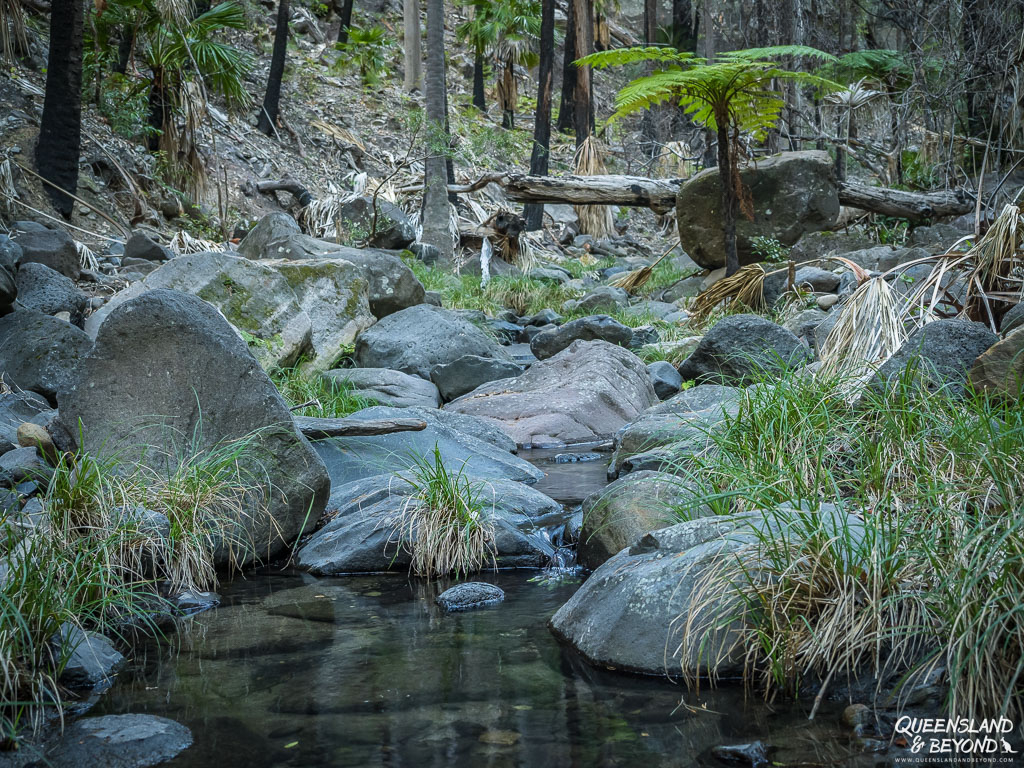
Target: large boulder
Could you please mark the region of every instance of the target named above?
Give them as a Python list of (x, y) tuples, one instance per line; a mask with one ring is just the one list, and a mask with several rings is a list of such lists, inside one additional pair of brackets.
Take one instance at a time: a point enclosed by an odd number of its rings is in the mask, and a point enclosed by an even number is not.
[(941, 390), (953, 396), (963, 396), (968, 375), (979, 356), (999, 341), (998, 337), (982, 324), (956, 319), (936, 321), (925, 325), (914, 332), (892, 357), (881, 366), (869, 382), (868, 388), (878, 393), (884, 393), (909, 373), (931, 392)]
[(728, 316), (715, 324), (702, 339), (695, 350), (680, 366), (679, 371), (683, 379), (706, 383), (741, 385), (753, 383), (767, 375), (778, 375), (788, 369), (798, 368), (810, 362), (812, 356), (808, 348), (790, 331), (760, 316), (748, 314)]
[(374, 316), (381, 318), (403, 309), (423, 303), (425, 299), (424, 288), (404, 262), (393, 253), (378, 249), (356, 249), (302, 235), (297, 224), (286, 214), (278, 212), (264, 217), (239, 245), (239, 253), (249, 259), (280, 259), (297, 260), (340, 259), (353, 263), (362, 270), (369, 286), (369, 303)]
[(73, 375), (75, 370), (92, 345), (92, 340), (80, 329), (61, 319), (37, 312), (28, 310), (13, 312), (0, 319), (0, 375), (3, 381), (20, 389), (36, 392), (54, 402), (58, 391)]
[(531, 351), (540, 360), (549, 358), (566, 348), (575, 341), (580, 340), (587, 341), (600, 340), (626, 347), (630, 346), (633, 338), (633, 330), (607, 315), (594, 315), (577, 319), (555, 328), (540, 332), (530, 342)]
[(78, 279), (81, 273), (80, 258), (74, 241), (66, 231), (58, 229), (50, 229), (34, 222), (16, 221), (11, 231), (12, 240), (20, 247), (19, 265), (30, 263), (40, 263), (71, 279)]
[[(749, 264), (761, 259), (751, 248), (754, 237), (773, 238), (788, 246), (792, 245), (806, 233), (828, 229), (834, 225), (839, 213), (838, 189), (830, 156), (821, 150), (782, 153), (751, 164), (739, 171), (745, 195), (749, 194), (753, 204), (753, 221), (741, 215), (736, 222), (737, 248), (740, 264)], [(682, 247), (697, 264), (706, 269), (716, 269), (726, 265), (722, 233), (721, 194), (718, 168), (709, 168), (695, 175), (681, 187), (677, 197), (677, 223)]]
[[(408, 570), (412, 555), (401, 545), (400, 528), (401, 516), (409, 504), (415, 503), (416, 488), (403, 475), (381, 474), (334, 487), (328, 507), (333, 517), (296, 552), (296, 565), (318, 575)], [(553, 547), (543, 533), (542, 526), (560, 515), (561, 507), (549, 497), (525, 485), (507, 480), (469, 480), (483, 507), (485, 516), (494, 526), (495, 563), (499, 567), (542, 567), (551, 563), (554, 553)]]
[(1018, 399), (1024, 391), (1024, 329), (1017, 329), (989, 348), (976, 359), (970, 372), (970, 382), (974, 390)]
[(677, 523), (682, 519), (690, 519), (711, 514), (711, 509), (701, 502), (695, 491), (680, 478), (670, 474), (656, 471), (642, 471), (631, 474), (612, 483), (604, 489), (589, 496), (583, 503), (583, 525), (579, 536), (578, 553), (579, 562), (586, 568), (593, 570), (648, 532)]
[(193, 740), (189, 728), (166, 718), (143, 714), (114, 714), (80, 719), (69, 724), (58, 738), (46, 745), (43, 756), (39, 762), (53, 768), (79, 768), (83, 766), (104, 766), (108, 768), (142, 768), (164, 764), (189, 747)]
[[(712, 591), (703, 581), (733, 564), (747, 574), (758, 573), (766, 542), (778, 539), (788, 540), (808, 530), (818, 531), (823, 538), (851, 539), (851, 553), (863, 549), (864, 521), (824, 503), (817, 512), (782, 507), (775, 511), (756, 511), (735, 515), (702, 517), (650, 532), (600, 566), (550, 621), (553, 632), (597, 666), (653, 675), (729, 678), (739, 676), (745, 667), (742, 651), (733, 647), (740, 624), (723, 621), (740, 610), (736, 597), (725, 585)], [(679, 650), (684, 631), (690, 633), (684, 656)]]
[(21, 248), (6, 235), (0, 235), (0, 316), (8, 313), (11, 309), (17, 296), (16, 273), (18, 269), (17, 263), (22, 254)]
[(356, 368), (331, 370), (323, 374), (324, 378), (348, 386), (354, 394), (362, 396), (384, 405), (399, 407), (417, 407), (436, 408), (440, 406), (441, 401), (438, 389), (432, 382), (395, 370), (384, 368)]
[(488, 382), (515, 377), (523, 372), (523, 367), (512, 361), (474, 355), (465, 355), (450, 362), (436, 365), (431, 371), (431, 379), (436, 385), (443, 400), (448, 401), (453, 400)]
[(19, 268), (16, 278), (18, 302), (22, 307), (49, 315), (55, 315), (61, 312), (67, 312), (73, 325), (81, 327), (88, 302), (86, 295), (68, 278), (41, 263), (29, 262)]
[(509, 361), (509, 355), (495, 340), (467, 319), (452, 311), (430, 305), (422, 304), (389, 315), (358, 336), (356, 343), (355, 357), (359, 367), (395, 369), (430, 380), (431, 372), (436, 365), (453, 362), (466, 354)]
[[(369, 247), (393, 250), (405, 249), (415, 241), (416, 230), (409, 218), (399, 207), (380, 197), (375, 200), (370, 196), (359, 196), (340, 205), (338, 220), (344, 233), (340, 239), (352, 242), (365, 242)], [(376, 205), (376, 217), (373, 213)]]
[(544, 473), (529, 463), (509, 452), (511, 445), (503, 436), (493, 434), (494, 426), (473, 418), (429, 408), (374, 406), (350, 415), (351, 420), (365, 420), (399, 418), (416, 418), (428, 422), (425, 430), (364, 437), (329, 438), (315, 441), (314, 445), (327, 467), (334, 487), (383, 473), (410, 469), (420, 459), (431, 459), (435, 448), (439, 451), (444, 466), (451, 471), (464, 470), (467, 475), (488, 479), (505, 479), (533, 483), (543, 477)]
[(609, 438), (624, 424), (634, 419), (645, 409), (657, 401), (646, 367), (641, 360), (627, 350), (603, 341), (577, 341), (553, 357), (534, 364), (516, 379), (488, 383), (444, 407), (447, 410), (481, 417), (495, 421), (521, 446), (589, 442)]
[(288, 281), (272, 267), (250, 261), (227, 253), (205, 252), (180, 256), (167, 262), (139, 282), (111, 298), (103, 307), (88, 318), (84, 329), (95, 338), (106, 319), (122, 304), (155, 289), (165, 289), (189, 293), (213, 305), (241, 334), (252, 353), (265, 369), (290, 366), (312, 351), (312, 325), (309, 315), (304, 311)]
[(283, 276), (293, 291), (300, 307), (309, 317), (311, 324), (311, 337), (312, 355), (303, 368), (311, 372), (328, 370), (354, 342), (358, 334), (376, 322), (368, 303), (368, 284), (362, 270), (349, 262), (338, 259), (319, 259), (321, 260), (281, 262), (274, 265), (274, 269)]
[(276, 554), (318, 518), (329, 495), (330, 481), (322, 461), (296, 429), (287, 405), (240, 337), (212, 306), (190, 294), (156, 288), (121, 304), (100, 328), (92, 351), (84, 357), (58, 395), (60, 418), (65, 428), (82, 443), (80, 447), (100, 455), (117, 455), (121, 463), (141, 463), (165, 473), (183, 451), (199, 455), (230, 440), (246, 439), (250, 443), (236, 464), (262, 493), (246, 499), (246, 508), (223, 524), (216, 559), (218, 565), (241, 564)]
[(706, 409), (680, 413), (649, 410), (640, 417), (617, 432), (614, 438), (614, 449), (609, 461), (608, 478), (616, 478), (622, 474), (641, 469), (673, 469), (675, 464), (683, 463), (690, 457), (703, 454), (714, 449), (713, 433), (726, 419), (727, 410), (719, 406), (713, 406)]

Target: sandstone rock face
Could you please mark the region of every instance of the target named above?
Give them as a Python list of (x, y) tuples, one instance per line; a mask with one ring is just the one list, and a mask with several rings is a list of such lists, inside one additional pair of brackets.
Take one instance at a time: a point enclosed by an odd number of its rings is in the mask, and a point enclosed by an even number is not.
[(627, 350), (603, 341), (577, 341), (553, 357), (534, 364), (520, 377), (486, 384), (445, 406), (446, 410), (482, 417), (494, 421), (521, 446), (579, 443), (605, 439), (657, 401), (646, 367), (641, 360)]
[(264, 499), (247, 498), (245, 514), (228, 521), (217, 556), (218, 565), (226, 565), (233, 556), (240, 565), (275, 554), (317, 520), (328, 498), (330, 482), (324, 465), (307, 440), (298, 433), (286, 404), (238, 334), (211, 305), (190, 294), (157, 288), (119, 305), (101, 326), (94, 345), (58, 393), (60, 420), (77, 441), (80, 423), (84, 449), (103, 455), (119, 452), (120, 461), (143, 463), (161, 472), (176, 464), (181, 451), (203, 453), (228, 441), (246, 438), (250, 443), (239, 463), (243, 476), (251, 479), (254, 489), (262, 487)]
[[(742, 185), (753, 197), (754, 221), (737, 216), (737, 246), (740, 264), (754, 263), (760, 259), (752, 250), (751, 239), (759, 236), (777, 239), (784, 245), (793, 245), (804, 234), (831, 228), (839, 214), (838, 189), (831, 160), (827, 153), (818, 151), (785, 152), (759, 161), (740, 170)], [(719, 177), (717, 168), (710, 168), (700, 172), (682, 186), (677, 197), (677, 221), (682, 247), (697, 264), (706, 269), (716, 269), (725, 265), (721, 222)]]

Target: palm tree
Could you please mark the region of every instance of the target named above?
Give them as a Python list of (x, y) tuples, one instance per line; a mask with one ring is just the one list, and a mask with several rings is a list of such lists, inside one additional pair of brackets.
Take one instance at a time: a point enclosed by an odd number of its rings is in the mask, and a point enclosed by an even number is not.
[(716, 62), (710, 65), (706, 59), (669, 48), (640, 47), (596, 53), (581, 60), (579, 64), (602, 68), (651, 61), (665, 67), (628, 83), (617, 95), (614, 119), (648, 109), (651, 105), (672, 101), (683, 107), (693, 120), (717, 133), (717, 161), (719, 172), (727, 277), (739, 270), (736, 242), (736, 216), (739, 208), (738, 167), (740, 136), (746, 133), (761, 141), (767, 131), (777, 126), (785, 101), (776, 88), (782, 80), (815, 86), (823, 90), (840, 90), (840, 85), (817, 75), (783, 69), (775, 60), (787, 57), (835, 60), (830, 54), (804, 46), (773, 46), (718, 54)]
[(403, 7), (404, 57), (405, 70), (404, 81), (404, 88), (407, 93), (420, 89), (422, 84), (421, 53), (420, 0), (404, 0)]
[(449, 153), (447, 123), (444, 36), (444, 0), (427, 0), (427, 65), (425, 89), (425, 106), (427, 126), (428, 155), (425, 161), (424, 193), (421, 219), (422, 229), (420, 241), (434, 252), (429, 256), (446, 265), (452, 259), (454, 248), (449, 226), (449, 204), (447, 186), (448, 180), (446, 162)]
[(257, 129), (269, 136), (276, 132), (276, 125), (278, 117), (282, 80), (284, 72), (289, 28), (288, 24), (289, 16), (289, 0), (279, 0), (278, 11), (276, 22), (273, 50), (265, 98), (258, 117)]
[[(537, 106), (535, 116), (534, 135), (530, 166), (530, 175), (547, 175), (549, 167), (554, 41), (554, 0), (542, 0)], [(528, 231), (541, 229), (544, 208), (542, 204), (529, 204), (524, 207), (525, 226)]]
[(38, 142), (35, 151), (36, 165), (41, 176), (48, 181), (47, 190), (55, 209), (68, 219), (73, 211), (73, 199), (68, 195), (77, 192), (78, 170), (81, 134), (81, 103), (84, 11), (82, 0), (54, 0), (51, 7), (50, 39), (43, 111)]

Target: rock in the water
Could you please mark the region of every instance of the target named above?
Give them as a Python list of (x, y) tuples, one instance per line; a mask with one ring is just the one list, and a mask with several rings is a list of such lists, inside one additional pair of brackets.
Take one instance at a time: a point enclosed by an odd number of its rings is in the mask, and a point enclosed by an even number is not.
[(85, 325), (87, 333), (95, 337), (108, 316), (124, 303), (155, 289), (167, 289), (192, 294), (214, 306), (242, 335), (252, 353), (266, 370), (290, 366), (312, 350), (312, 324), (309, 316), (303, 309), (287, 280), (271, 267), (226, 253), (205, 252), (177, 257), (164, 264), (141, 281), (111, 298), (104, 307), (89, 317)]
[(666, 361), (658, 361), (647, 365), (647, 367), (655, 393), (660, 400), (666, 400), (679, 392), (682, 384), (682, 379), (676, 368), (670, 363)]
[(467, 393), (488, 382), (515, 377), (523, 372), (523, 367), (511, 361), (473, 355), (465, 355), (448, 363), (442, 363), (433, 367), (431, 371), (431, 378), (444, 401), (451, 401)]
[(103, 766), (107, 768), (143, 768), (164, 764), (192, 745), (192, 735), (187, 727), (166, 718), (142, 714), (121, 714), (86, 718), (73, 722), (66, 728), (58, 741), (46, 750), (45, 764), (57, 768), (81, 768), (85, 766)]
[(868, 387), (878, 393), (883, 393), (903, 378), (911, 369), (915, 378), (931, 392), (942, 390), (953, 396), (962, 396), (969, 373), (979, 356), (999, 341), (998, 337), (982, 324), (961, 320), (940, 320), (928, 324), (915, 331), (891, 358), (882, 365), (869, 382)]
[(778, 375), (787, 369), (798, 368), (811, 361), (811, 353), (792, 332), (760, 316), (747, 314), (728, 316), (719, 321), (703, 338), (691, 356), (680, 365), (679, 372), (684, 380), (695, 380), (700, 383), (737, 384), (750, 384), (766, 376)]
[(37, 311), (43, 314), (54, 315), (60, 312), (67, 312), (73, 325), (81, 327), (88, 302), (86, 295), (78, 289), (72, 280), (40, 263), (26, 263), (18, 271), (16, 279), (19, 304), (26, 309)]
[(175, 253), (168, 248), (154, 241), (142, 231), (134, 231), (126, 242), (122, 256), (123, 260), (132, 259), (141, 259), (149, 261), (165, 261), (175, 258)]
[(281, 262), (273, 267), (290, 284), (300, 307), (310, 318), (312, 354), (303, 367), (306, 372), (327, 371), (354, 342), (358, 334), (375, 323), (368, 301), (368, 283), (359, 268), (344, 260), (323, 259), (311, 261)]
[(53, 640), (58, 656), (66, 658), (66, 664), (61, 675), (61, 682), (71, 687), (80, 688), (88, 688), (103, 684), (111, 683), (115, 674), (125, 663), (125, 658), (104, 635), (95, 632), (85, 631), (76, 626), (66, 623), (61, 626), (59, 633)]
[(459, 415), (419, 407), (403, 408), (376, 406), (351, 414), (350, 419), (420, 418), (428, 423), (426, 430), (365, 437), (332, 438), (314, 441), (314, 446), (328, 468), (333, 487), (386, 472), (407, 470), (413, 466), (417, 458), (431, 459), (435, 447), (439, 450), (445, 467), (454, 472), (464, 468), (466, 475), (489, 479), (503, 478), (532, 483), (543, 477), (543, 472), (524, 460), (508, 453), (508, 443), (499, 445), (489, 433), (495, 426)]
[(760, 768), (769, 765), (769, 746), (759, 741), (746, 744), (717, 746), (712, 748), (711, 754), (720, 760), (738, 765)]
[(633, 329), (620, 323), (607, 315), (594, 315), (570, 321), (559, 327), (541, 332), (530, 341), (531, 350), (538, 360), (550, 358), (565, 349), (575, 341), (590, 341), (599, 340), (625, 347), (629, 347), (633, 339)]
[(578, 310), (590, 312), (596, 312), (614, 310), (628, 306), (628, 295), (624, 289), (611, 286), (600, 286), (584, 296), (577, 305)]
[(711, 510), (701, 503), (694, 490), (680, 478), (667, 473), (652, 471), (643, 471), (633, 473), (612, 483), (604, 489), (589, 496), (583, 503), (583, 524), (579, 539), (578, 554), (580, 564), (589, 569), (595, 569), (624, 548), (631, 545), (647, 532), (678, 523), (681, 519), (701, 517), (711, 514)]
[[(785, 152), (753, 163), (739, 171), (744, 190), (749, 191), (753, 204), (754, 218), (737, 217), (736, 231), (737, 248), (740, 264), (748, 264), (759, 260), (752, 247), (751, 239), (758, 236), (776, 239), (784, 245), (792, 245), (806, 233), (831, 228), (839, 214), (838, 188), (835, 180), (833, 163), (827, 152), (817, 151)], [(718, 168), (709, 168), (694, 176), (681, 187), (677, 197), (677, 223), (682, 247), (697, 264), (707, 269), (716, 269), (725, 265), (720, 206), (721, 197)]]
[(495, 340), (471, 322), (453, 311), (427, 305), (418, 305), (389, 315), (359, 335), (356, 342), (356, 360), (361, 368), (389, 368), (419, 376), (429, 381), (431, 372), (435, 366), (453, 361), (465, 355), (472, 355), (508, 361), (510, 357)]
[[(224, 534), (216, 559), (219, 566), (230, 562), (229, 543), (234, 545), (233, 557), (240, 565), (278, 552), (317, 519), (327, 499), (330, 483), (325, 467), (308, 442), (297, 431), (287, 405), (236, 332), (213, 307), (193, 295), (158, 288), (120, 305), (100, 327), (93, 350), (84, 358), (58, 396), (61, 420), (65, 427), (81, 423), (85, 449), (106, 456), (118, 450), (120, 462), (144, 462), (163, 470), (181, 450), (201, 453), (229, 440), (247, 439), (252, 443), (237, 464), (256, 489), (267, 482), (265, 507), (255, 497), (245, 500), (249, 506)], [(78, 430), (73, 426), (69, 431), (77, 438)]]
[[(408, 570), (411, 560), (407, 547), (402, 546), (397, 528), (399, 517), (415, 492), (414, 487), (399, 475), (381, 474), (334, 487), (329, 507), (336, 514), (296, 552), (296, 565), (318, 575)], [(497, 567), (543, 567), (551, 562), (555, 550), (542, 532), (541, 525), (554, 520), (561, 512), (560, 505), (539, 492), (522, 484), (506, 480), (481, 480), (470, 477), (488, 518), (493, 523), (495, 531), (494, 545)]]
[(368, 247), (395, 250), (401, 250), (412, 244), (416, 236), (415, 228), (409, 218), (399, 207), (380, 197), (375, 201), (376, 209), (376, 217), (374, 213), (374, 199), (370, 196), (361, 196), (343, 203), (340, 207), (338, 218), (342, 230), (339, 239), (351, 242), (364, 242)]
[(386, 368), (356, 368), (352, 369), (338, 369), (326, 372), (323, 376), (328, 379), (347, 384), (355, 394), (365, 397), (384, 405), (399, 407), (417, 407), (436, 408), (440, 406), (441, 402), (437, 387), (431, 382), (417, 376)]
[(380, 249), (356, 249), (302, 235), (295, 221), (285, 214), (277, 212), (266, 215), (239, 245), (238, 252), (249, 259), (280, 259), (299, 260), (340, 259), (350, 262), (360, 268), (368, 282), (370, 307), (375, 317), (380, 318), (409, 307), (423, 303), (425, 296), (424, 288), (406, 264), (394, 254)]
[(970, 372), (970, 383), (975, 390), (1017, 399), (1024, 393), (1024, 329), (1018, 329), (990, 347), (976, 359)]
[(12, 240), (21, 248), (21, 254), (17, 264), (22, 265), (29, 263), (40, 263), (75, 281), (80, 276), (81, 270), (80, 259), (74, 241), (66, 231), (49, 229), (35, 222), (15, 222), (11, 234)]
[(484, 582), (467, 582), (451, 587), (440, 594), (436, 599), (437, 604), (450, 613), (468, 610), (498, 603), (503, 601), (505, 596), (504, 591), (494, 585)]
[(0, 374), (5, 382), (20, 389), (36, 392), (55, 403), (56, 393), (69, 379), (92, 345), (92, 341), (85, 332), (63, 320), (34, 311), (16, 311), (0, 319)]
[(566, 443), (589, 442), (608, 438), (624, 424), (634, 419), (657, 399), (644, 363), (629, 351), (603, 341), (577, 341), (550, 359), (536, 363), (516, 379), (485, 384), (473, 392), (445, 406), (446, 410), (490, 419), (499, 424), (518, 445), (526, 446), (544, 441)]

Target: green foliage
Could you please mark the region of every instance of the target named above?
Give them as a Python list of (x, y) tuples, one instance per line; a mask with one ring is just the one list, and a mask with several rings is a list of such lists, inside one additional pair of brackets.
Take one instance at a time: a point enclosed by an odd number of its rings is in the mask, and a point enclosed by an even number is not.
[(789, 253), (789, 249), (782, 245), (777, 239), (767, 237), (759, 236), (751, 239), (752, 251), (764, 261), (773, 262), (778, 262), (785, 261), (788, 257)]
[(872, 237), (882, 244), (901, 246), (906, 243), (911, 223), (906, 219), (884, 216), (876, 216), (869, 226), (872, 233)]
[(832, 55), (804, 46), (777, 46), (721, 53), (712, 64), (695, 55), (665, 47), (638, 47), (597, 52), (581, 59), (576, 63), (601, 69), (641, 62), (666, 65), (653, 73), (633, 80), (618, 93), (613, 120), (647, 109), (654, 105), (670, 101), (680, 105), (695, 122), (715, 131), (721, 124), (750, 134), (760, 141), (767, 131), (776, 126), (785, 103), (777, 89), (778, 82), (789, 81), (827, 91), (841, 88), (838, 84), (818, 75), (785, 69), (775, 61), (787, 57), (832, 60)]
[(498, 0), (461, 0), (462, 4), (473, 9), (472, 18), (456, 27), (456, 35), (470, 45), (476, 54), (482, 56), (489, 52), (496, 52), (503, 46), (515, 62), (528, 67), (536, 65), (537, 54), (531, 47), (532, 40), (540, 35), (541, 8), (539, 0), (512, 0), (505, 2)]
[(289, 368), (272, 371), (270, 377), (287, 403), (292, 407), (311, 403), (294, 412), (298, 415), (323, 418), (340, 418), (378, 404), (375, 400), (356, 393), (350, 384), (343, 380), (333, 379), (317, 374), (305, 374), (300, 366)]
[(386, 30), (378, 25), (363, 29), (355, 26), (349, 28), (347, 42), (343, 43), (336, 43), (336, 48), (345, 55), (338, 63), (346, 66), (356, 66), (365, 87), (376, 87), (387, 72), (390, 58), (395, 46), (394, 40), (387, 36)]
[(495, 563), (494, 528), (482, 498), (483, 485), (466, 474), (465, 463), (455, 471), (444, 466), (440, 449), (435, 445), (431, 457), (414, 456), (412, 466), (402, 477), (415, 488), (394, 527), (399, 543), (412, 555), (411, 572), (428, 578), (447, 575), (466, 576), (481, 569), (489, 559)]

